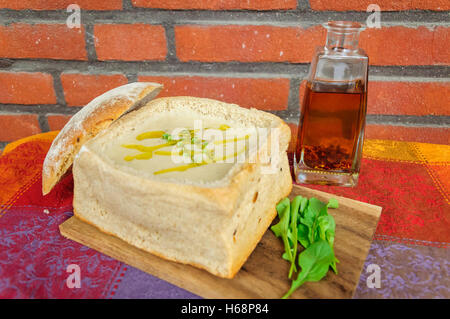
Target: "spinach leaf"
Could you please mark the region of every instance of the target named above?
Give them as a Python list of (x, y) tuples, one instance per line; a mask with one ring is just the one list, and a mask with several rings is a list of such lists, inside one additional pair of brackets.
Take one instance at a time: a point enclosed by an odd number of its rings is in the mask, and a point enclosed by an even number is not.
[(281, 237), (284, 244), (285, 250), (289, 261), (292, 261), (292, 254), (288, 236), (290, 217), (290, 202), (288, 198), (283, 199), (276, 207), (280, 221), (275, 225), (271, 227), (271, 229), (277, 237)]
[(301, 245), (305, 248), (306, 248), (310, 245), (308, 233), (309, 233), (309, 227), (302, 223), (301, 222), (302, 216), (304, 216), (304, 213), (309, 201), (308, 198), (303, 197), (301, 200), (297, 223), (297, 238)]
[(314, 226), (315, 221), (319, 214), (321, 210), (325, 205), (320, 201), (314, 197), (310, 198), (307, 206), (302, 215), (300, 219), (301, 223), (302, 223), (310, 227), (310, 228)]
[(333, 198), (330, 198), (330, 199), (327, 205), (326, 205), (327, 207), (337, 209), (339, 206), (337, 199)]
[(291, 266), (289, 272), (288, 278), (290, 279), (292, 275), (293, 271), (297, 271), (295, 264), (295, 258), (296, 260), (298, 242), (297, 237), (298, 237), (297, 228), (298, 215), (300, 207), (303, 197), (301, 196), (296, 196), (293, 200), (291, 204), (291, 216), (290, 227), (291, 233), (290, 231), (291, 236), (290, 237), (293, 245), (292, 252)]
[(312, 244), (299, 255), (299, 266), (301, 267), (301, 271), (295, 280), (293, 281), (289, 290), (282, 298), (283, 299), (287, 298), (305, 282), (315, 282), (321, 280), (327, 273), (330, 265), (335, 258), (332, 250), (329, 244), (325, 240), (320, 240)]
[(320, 216), (318, 219), (318, 234), (320, 239), (327, 241), (330, 245), (331, 246), (333, 246), (334, 241), (335, 227), (335, 222), (333, 216), (329, 215), (325, 215), (327, 216)]
[(303, 197), (301, 201), (300, 208), (300, 212), (299, 217), (300, 219), (300, 214), (303, 214), (307, 206), (309, 201), (308, 198)]
[[(320, 239), (326, 241), (334, 252), (333, 247), (334, 243), (335, 231), (335, 221), (333, 217), (333, 216), (327, 214), (326, 216), (320, 216), (318, 219), (318, 234)], [(331, 265), (331, 266), (333, 270), (337, 275), (337, 271), (336, 262), (338, 262), (339, 261), (335, 258)]]
[(276, 208), (278, 214), (278, 216), (281, 220), (281, 217), (286, 207), (290, 205), (290, 201), (289, 198), (285, 198), (279, 202), (276, 207)]
[(316, 238), (315, 232), (317, 227), (317, 218), (327, 212), (322, 210), (326, 209), (326, 205), (316, 198), (310, 198), (307, 206), (300, 220), (301, 223), (308, 227), (308, 239), (310, 244), (314, 242)]
[(286, 208), (290, 206), (290, 202), (288, 198), (285, 198), (279, 202), (276, 207), (277, 212), (280, 222), (277, 224), (271, 227), (271, 229), (277, 237), (283, 236), (282, 235), (283, 229), (285, 225), (281, 222), (283, 219)]
[(288, 278), (292, 277), (293, 272), (297, 272), (296, 265), (298, 246), (298, 241), (306, 249), (298, 256), (298, 263), (301, 267), (301, 271), (298, 275), (296, 280), (293, 281), (290, 289), (283, 298), (287, 298), (299, 287), (305, 282), (310, 281), (318, 281), (324, 277), (330, 267), (337, 273), (336, 263), (340, 261), (335, 257), (333, 249), (336, 225), (333, 216), (328, 214), (328, 208), (338, 208), (338, 203), (336, 199), (331, 198), (326, 205), (316, 198), (307, 199), (301, 196), (296, 196), (291, 203), (288, 198), (284, 198), (276, 207), (280, 221), (271, 228), (275, 235), (283, 240), (285, 251), (281, 257), (290, 262), (291, 266), (289, 271)]
[(297, 236), (298, 240), (303, 247), (306, 248), (310, 245), (309, 238), (309, 230), (308, 226), (305, 225), (301, 223), (297, 225)]

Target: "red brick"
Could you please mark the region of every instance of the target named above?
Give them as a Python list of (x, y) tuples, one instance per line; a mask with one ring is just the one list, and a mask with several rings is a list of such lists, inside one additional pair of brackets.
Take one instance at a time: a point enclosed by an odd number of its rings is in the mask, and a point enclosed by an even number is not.
[(34, 25), (19, 23), (15, 23), (7, 26), (0, 26), (0, 57), (11, 58), (41, 58), (71, 60), (86, 60), (87, 56), (84, 37), (85, 32), (83, 27), (78, 29), (77, 28), (71, 29), (64, 24), (38, 24)]
[(68, 5), (75, 3), (82, 9), (87, 10), (111, 10), (122, 9), (122, 0), (76, 0), (78, 1), (70, 0), (19, 0), (0, 0), (0, 8), (4, 8), (18, 10), (28, 9), (37, 10), (55, 10), (66, 9)]
[[(306, 63), (310, 62), (316, 46), (324, 46), (326, 31), (320, 26), (313, 26), (308, 28), (243, 25), (223, 25), (219, 26), (197, 25), (175, 26), (176, 49), (178, 58), (183, 61), (224, 62), (232, 61), (249, 62), (279, 62)], [(421, 26), (416, 28), (400, 26), (392, 26), (379, 29), (370, 28), (361, 33), (360, 46), (365, 49), (369, 56), (369, 60), (372, 65), (429, 65), (450, 64), (450, 52), (447, 45), (450, 27), (427, 27)]]
[(104, 25), (94, 25), (95, 44), (98, 60), (121, 60), (128, 61), (151, 60), (164, 60), (167, 54), (165, 31), (163, 27), (159, 25), (135, 24), (104, 24)]
[(375, 1), (371, 0), (348, 0), (344, 1), (328, 0), (309, 0), (311, 8), (314, 10), (344, 11), (354, 10), (355, 11), (365, 11), (370, 4), (375, 4), (379, 5), (382, 11), (418, 10), (436, 10), (434, 11), (450, 10), (450, 2), (446, 0), (379, 0)]
[(450, 52), (447, 45), (449, 38), (449, 28), (445, 27), (434, 27), (430, 28), (422, 26), (416, 28), (412, 28), (401, 26), (392, 26), (379, 29), (373, 28), (369, 28), (361, 33), (360, 46), (365, 49), (369, 57), (370, 63), (374, 65), (419, 65), (450, 64)]
[(175, 27), (176, 49), (178, 58), (183, 61), (225, 62), (230, 61), (253, 62), (287, 62), (302, 63), (309, 62), (317, 45), (323, 45), (325, 41), (325, 30), (320, 26), (314, 26), (309, 28), (293, 27), (258, 26), (249, 25), (243, 26), (235, 25), (219, 26), (187, 25)]
[(84, 106), (96, 97), (114, 88), (128, 83), (126, 76), (122, 74), (109, 74), (111, 75), (99, 74), (95, 75), (91, 74), (66, 73), (61, 75), (61, 80), (67, 105), (72, 106)]
[(297, 0), (248, 0), (244, 1), (238, 0), (211, 0), (207, 1), (195, 0), (174, 0), (170, 1), (164, 0), (132, 0), (132, 4), (137, 7), (168, 9), (188, 9), (211, 10), (232, 10), (236, 9), (243, 10), (274, 10), (279, 9), (283, 10), (290, 9), (295, 9), (297, 5)]
[(41, 132), (38, 120), (38, 116), (33, 114), (0, 114), (0, 141), (8, 142), (39, 133)]
[(20, 72), (16, 73), (12, 72), (0, 72), (0, 103), (11, 104), (56, 104), (56, 98), (53, 86), (53, 79), (50, 74), (42, 73), (32, 73)]
[(162, 83), (165, 89), (159, 94), (160, 97), (167, 96), (191, 96), (211, 98), (224, 101), (230, 103), (235, 103), (243, 107), (253, 107), (266, 110), (282, 110), (287, 108), (289, 91), (289, 79), (283, 78), (270, 79), (254, 78), (229, 78), (207, 77), (194, 76), (188, 77), (183, 76), (175, 77), (153, 76), (139, 76), (138, 80)]
[(47, 118), (48, 124), (51, 131), (60, 130), (63, 128), (66, 123), (70, 120), (71, 116), (69, 115), (48, 115)]
[(368, 87), (368, 114), (412, 115), (450, 115), (450, 82), (409, 82), (371, 81)]
[[(406, 115), (415, 115), (419, 116), (430, 115), (442, 115), (446, 116), (450, 115), (450, 82), (412, 82), (390, 81), (369, 81), (368, 90), (368, 102), (367, 104), (368, 114)], [(306, 81), (303, 81), (299, 90), (301, 104), (303, 99)]]
[(402, 141), (419, 142), (450, 145), (450, 128), (420, 127), (397, 126), (374, 124), (370, 124), (366, 126), (365, 134), (365, 138), (370, 139), (376, 139), (395, 140)]
[(440, 26), (436, 28), (434, 34), (433, 47), (432, 54), (436, 62), (437, 63), (446, 64), (446, 65), (450, 64), (450, 51), (449, 47), (450, 39), (450, 27), (445, 27)]

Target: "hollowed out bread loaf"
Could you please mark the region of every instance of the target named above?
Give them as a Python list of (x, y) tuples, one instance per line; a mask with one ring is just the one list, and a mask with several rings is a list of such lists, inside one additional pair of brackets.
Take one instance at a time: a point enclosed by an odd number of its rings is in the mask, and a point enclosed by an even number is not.
[(128, 111), (138, 107), (156, 96), (162, 88), (162, 84), (145, 82), (135, 82), (118, 87), (103, 94), (94, 99), (73, 116), (60, 132), (54, 140), (47, 154), (43, 164), (42, 175), (42, 191), (44, 195), (50, 192), (60, 179), (72, 165), (73, 159), (78, 152), (82, 145), (95, 136), (102, 130), (106, 128), (115, 120)]
[[(74, 191), (73, 207), (75, 216), (88, 223), (137, 247), (166, 259), (202, 268), (220, 277), (231, 278), (238, 272), (276, 216), (276, 203), (291, 192), (292, 182), (286, 151), (290, 140), (290, 129), (281, 119), (269, 113), (253, 109), (245, 109), (235, 105), (208, 99), (189, 97), (159, 98), (149, 102), (138, 110), (127, 114), (116, 121), (108, 128), (82, 146), (73, 163)], [(209, 117), (240, 126), (279, 129), (276, 137), (268, 136), (264, 144), (255, 151), (249, 162), (235, 164), (225, 176), (218, 181), (208, 182), (197, 181), (193, 182), (158, 178), (139, 170), (128, 167), (126, 161), (122, 163), (112, 160), (108, 153), (112, 146), (125, 134), (140, 131), (153, 118), (166, 114), (190, 114), (195, 118)], [(268, 156), (270, 161), (262, 161)]]

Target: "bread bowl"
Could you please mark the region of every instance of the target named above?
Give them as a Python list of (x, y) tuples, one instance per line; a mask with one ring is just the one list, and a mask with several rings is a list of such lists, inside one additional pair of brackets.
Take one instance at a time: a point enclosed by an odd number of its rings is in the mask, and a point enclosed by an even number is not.
[[(291, 192), (292, 183), (286, 151), (290, 140), (290, 129), (282, 120), (274, 115), (254, 109), (245, 109), (235, 105), (209, 99), (189, 97), (170, 97), (153, 100), (114, 121), (110, 126), (82, 145), (73, 162), (74, 191), (73, 208), (76, 217), (134, 246), (169, 260), (192, 265), (224, 278), (232, 278), (242, 266), (276, 216), (275, 204)], [(228, 130), (240, 129), (249, 130), (257, 136), (257, 147), (245, 144), (244, 157), (234, 156), (231, 162), (224, 161), (227, 155), (207, 162), (176, 163), (164, 148), (172, 149), (172, 155), (180, 152), (174, 151), (179, 143), (159, 147), (168, 133), (182, 126), (182, 131), (196, 132), (195, 125), (198, 120), (202, 121), (204, 130)]]

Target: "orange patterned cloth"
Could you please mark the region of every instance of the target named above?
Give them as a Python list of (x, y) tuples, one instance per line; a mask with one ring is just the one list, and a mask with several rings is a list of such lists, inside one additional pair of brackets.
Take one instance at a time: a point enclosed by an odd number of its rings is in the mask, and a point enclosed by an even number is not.
[[(7, 145), (0, 158), (0, 297), (107, 298), (116, 296), (130, 298), (166, 296), (160, 292), (170, 288), (155, 289), (153, 295), (146, 287), (154, 285), (156, 279), (149, 275), (145, 276), (132, 268), (127, 269), (125, 265), (60, 236), (57, 226), (72, 214), (73, 181), (70, 173), (45, 198), (41, 193), (41, 172), (43, 160), (57, 132), (50, 132), (32, 136)], [(363, 271), (356, 295), (361, 298), (372, 297), (392, 298), (399, 297), (437, 297), (450, 298), (450, 194), (450, 146), (419, 143), (379, 140), (365, 140), (362, 165), (358, 186), (353, 188), (325, 186), (313, 186), (309, 187), (384, 207), (382, 212), (366, 264), (377, 263), (384, 270), (383, 287), (377, 290), (367, 288), (364, 280), (367, 275)], [(68, 290), (62, 283), (67, 274), (63, 265), (75, 262), (87, 269), (84, 281), (91, 288), (84, 290)]]
[(42, 154), (47, 152), (53, 140), (59, 131), (50, 132), (34, 135), (11, 143), (7, 145), (1, 154), (0, 161), (0, 217), (5, 213), (8, 208), (14, 204), (15, 199), (19, 198), (21, 194), (27, 190), (40, 176), (43, 161)]

